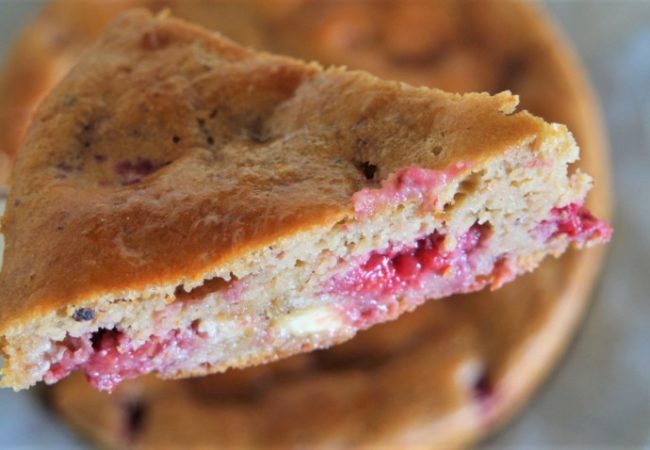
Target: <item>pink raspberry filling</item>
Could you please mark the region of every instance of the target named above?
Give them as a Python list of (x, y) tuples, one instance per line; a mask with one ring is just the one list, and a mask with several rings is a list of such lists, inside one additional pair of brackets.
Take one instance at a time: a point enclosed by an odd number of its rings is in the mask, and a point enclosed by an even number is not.
[(111, 392), (120, 382), (153, 372), (164, 373), (173, 369), (207, 341), (192, 327), (185, 330), (172, 330), (163, 336), (152, 336), (140, 346), (133, 349), (127, 336), (116, 330), (103, 330), (77, 338), (68, 337), (60, 344), (64, 346), (62, 354), (51, 366), (44, 378), (46, 383), (52, 384), (65, 377), (75, 370), (82, 370), (88, 380), (96, 389)]
[[(429, 296), (440, 297), (456, 293), (471, 292), (482, 288), (489, 283), (495, 288), (514, 279), (517, 273), (511, 264), (507, 254), (493, 255), (484, 247), (489, 235), (489, 225), (474, 225), (457, 239), (455, 248), (447, 251), (443, 247), (445, 237), (437, 231), (419, 239), (412, 245), (397, 247), (392, 246), (382, 252), (372, 252), (342, 274), (332, 278), (325, 286), (325, 293), (344, 298), (341, 308), (344, 315), (358, 328), (366, 328), (389, 317), (399, 297), (403, 296), (414, 306), (423, 302), (422, 292)], [(551, 210), (549, 219), (542, 222), (537, 229), (538, 237), (543, 243), (560, 235), (566, 235), (571, 241), (583, 244), (594, 239), (608, 241), (613, 231), (608, 224), (597, 219), (579, 203)]]
[(325, 291), (345, 299), (343, 312), (357, 328), (365, 328), (380, 321), (389, 313), (390, 305), (398, 296), (418, 293), (423, 290), (430, 292), (432, 283), (437, 283), (440, 291), (433, 295), (476, 290), (483, 286), (488, 280), (476, 281), (475, 274), (479, 263), (476, 258), (489, 234), (489, 226), (476, 224), (457, 239), (455, 249), (445, 250), (443, 246), (445, 236), (436, 232), (417, 240), (413, 246), (392, 247), (382, 252), (372, 252), (358, 264), (341, 275), (336, 276), (327, 283)]
[(442, 171), (413, 167), (401, 169), (382, 182), (381, 188), (366, 188), (355, 193), (352, 198), (353, 205), (356, 215), (362, 218), (372, 215), (383, 207), (400, 203), (413, 198), (421, 198), (424, 205), (435, 205), (438, 191), (472, 164), (465, 162), (461, 162), (451, 166), (448, 170)]
[(542, 222), (539, 227), (540, 237), (545, 241), (549, 239), (563, 234), (567, 236), (573, 241), (578, 242), (583, 244), (593, 239), (599, 239), (605, 242), (611, 238), (613, 231), (609, 224), (596, 218), (581, 204), (574, 203), (561, 208), (554, 208), (549, 219)]
[(441, 276), (450, 271), (459, 272), (466, 272), (470, 269), (469, 254), (479, 248), (487, 233), (488, 227), (476, 225), (458, 239), (456, 248), (451, 251), (443, 250), (444, 235), (437, 232), (417, 240), (414, 246), (400, 249), (391, 248), (383, 252), (372, 252), (362, 264), (350, 270), (340, 277), (335, 277), (329, 291), (341, 296), (368, 297), (376, 297), (389, 296), (410, 288), (420, 289), (423, 277), (429, 274)]
[[(392, 317), (403, 308), (397, 308), (399, 302), (405, 300), (410, 308), (422, 303), (426, 296), (441, 297), (456, 293), (475, 291), (490, 283), (496, 287), (515, 278), (516, 273), (507, 254), (495, 255), (489, 250), (490, 226), (475, 224), (457, 238), (453, 249), (444, 248), (445, 236), (437, 231), (429, 235), (421, 237), (410, 245), (393, 245), (383, 251), (376, 251), (351, 263), (345, 272), (332, 278), (325, 284), (323, 292), (337, 297), (336, 306), (344, 318), (357, 328), (365, 328)], [(91, 384), (99, 390), (112, 391), (120, 382), (153, 372), (168, 375), (183, 367), (196, 350), (209, 344), (209, 340), (193, 326), (183, 330), (174, 329), (161, 336), (153, 335), (141, 345), (134, 348), (130, 339), (120, 330), (101, 330), (78, 337), (68, 337), (56, 343), (49, 357), (50, 367), (43, 379), (51, 385), (76, 370), (82, 370)], [(356, 214), (362, 218), (389, 204), (417, 196), (421, 198), (424, 206), (434, 204), (438, 188), (458, 174), (467, 165), (459, 165), (445, 172), (413, 168), (404, 169), (388, 179), (380, 189), (364, 189), (353, 197)], [(542, 243), (563, 234), (573, 241), (583, 244), (593, 239), (608, 241), (613, 232), (607, 223), (598, 220), (578, 203), (552, 210), (548, 219), (538, 225), (534, 234)], [(229, 285), (226, 298), (237, 297), (245, 286), (243, 279)], [(176, 303), (172, 303), (165, 311), (174, 315)]]

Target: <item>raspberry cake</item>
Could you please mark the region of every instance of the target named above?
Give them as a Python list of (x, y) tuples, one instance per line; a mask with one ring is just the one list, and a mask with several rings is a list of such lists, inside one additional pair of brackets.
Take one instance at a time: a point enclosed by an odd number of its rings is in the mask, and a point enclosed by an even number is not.
[[(149, 448), (161, 445), (188, 448), (222, 445), (234, 447), (321, 446), (335, 438), (339, 446), (417, 443), (449, 448), (470, 442), (494, 428), (522, 404), (556, 360), (579, 319), (603, 253), (602, 246), (546, 261), (537, 271), (493, 293), (468, 295), (430, 303), (392, 323), (377, 326), (331, 351), (305, 354), (264, 366), (186, 381), (162, 382), (149, 378), (123, 383), (111, 397), (94, 391), (79, 374), (47, 389), (49, 400), (70, 424), (106, 448)], [(224, 31), (239, 41), (281, 53), (371, 70), (377, 74), (456, 91), (497, 91), (507, 86), (522, 95), (522, 106), (543, 117), (569, 125), (583, 151), (579, 165), (599, 180), (586, 203), (600, 215), (606, 215), (609, 207), (608, 180), (600, 125), (591, 96), (579, 67), (543, 16), (528, 4), (504, 2), (456, 2), (386, 1), (367, 9), (367, 2), (291, 2), (266, 10), (239, 6), (235, 13), (226, 9), (232, 2), (165, 2), (175, 14)], [(117, 3), (98, 0), (69, 5), (69, 0), (56, 0), (25, 31), (4, 74), (15, 74), (8, 86), (13, 102), (0, 96), (0, 123), (7, 108), (31, 110), (31, 92), (40, 97), (55, 75), (60, 76), (107, 15), (97, 12)], [(411, 387), (420, 383), (436, 387), (416, 392)], [(9, 132), (19, 123), (13, 120), (2, 129)], [(320, 408), (312, 408), (314, 395), (318, 397)], [(372, 402), (363, 401), (363, 395), (373, 395)], [(467, 378), (466, 364), (475, 368)]]
[(499, 286), (536, 267), (546, 254), (559, 255), (570, 245), (582, 247), (608, 240), (612, 230), (582, 207), (591, 180), (583, 173), (568, 174), (568, 165), (578, 159), (578, 149), (566, 128), (514, 110), (518, 99), (507, 93), (457, 95), (380, 80), (362, 72), (349, 72), (248, 50), (179, 20), (133, 11), (119, 18), (42, 104), (24, 141), (4, 221), (6, 239), (0, 320), (5, 361), (2, 384), (19, 390), (42, 380), (51, 384), (80, 369), (97, 389), (111, 391), (120, 381), (152, 372), (166, 378), (199, 375), (271, 361), (286, 355), (334, 345), (375, 324), (394, 318), (428, 299)]

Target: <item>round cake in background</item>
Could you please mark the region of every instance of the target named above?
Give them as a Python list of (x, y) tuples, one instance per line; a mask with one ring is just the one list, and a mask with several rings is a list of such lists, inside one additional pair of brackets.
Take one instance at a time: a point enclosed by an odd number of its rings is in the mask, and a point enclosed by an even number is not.
[[(426, 304), (396, 321), (365, 331), (349, 342), (329, 350), (300, 355), (273, 364), (196, 379), (163, 382), (152, 377), (125, 383), (111, 396), (94, 391), (79, 375), (44, 390), (47, 400), (68, 424), (100, 445), (108, 448), (191, 447), (341, 447), (406, 446), (454, 448), (470, 445), (505, 422), (521, 407), (559, 358), (577, 328), (602, 261), (602, 247), (546, 261), (539, 270), (493, 293), (484, 292)], [(0, 81), (0, 142), (6, 174), (34, 108), (111, 18), (130, 7), (144, 6), (154, 10), (169, 8), (173, 14), (219, 31), (237, 41), (272, 52), (369, 71), (381, 77), (458, 92), (510, 90), (521, 96), (521, 106), (549, 121), (566, 123), (582, 148), (581, 166), (597, 181), (587, 204), (598, 216), (607, 217), (611, 206), (605, 142), (597, 108), (580, 66), (546, 16), (530, 3), (502, 1), (370, 0), (271, 0), (267, 1), (169, 0), (58, 0), (48, 4), (19, 37)]]

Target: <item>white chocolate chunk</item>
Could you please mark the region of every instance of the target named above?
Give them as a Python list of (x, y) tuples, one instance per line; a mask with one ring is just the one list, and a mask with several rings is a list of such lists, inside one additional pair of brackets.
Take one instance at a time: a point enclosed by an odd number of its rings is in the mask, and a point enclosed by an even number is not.
[(344, 324), (336, 311), (329, 307), (316, 307), (286, 315), (278, 320), (275, 326), (278, 330), (297, 336), (309, 334), (332, 332), (344, 327)]

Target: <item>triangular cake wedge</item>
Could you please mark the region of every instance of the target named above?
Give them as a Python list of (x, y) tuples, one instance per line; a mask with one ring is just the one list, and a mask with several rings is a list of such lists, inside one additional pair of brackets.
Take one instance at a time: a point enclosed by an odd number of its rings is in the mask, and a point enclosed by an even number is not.
[(194, 376), (261, 363), (345, 341), (361, 329), (392, 319), (429, 299), (498, 286), (537, 266), (546, 255), (559, 255), (571, 244), (580, 247), (608, 240), (612, 230), (581, 207), (591, 182), (586, 174), (570, 172), (570, 164), (578, 159), (578, 148), (566, 128), (514, 110), (518, 99), (509, 93), (457, 95), (378, 79), (366, 73), (329, 68), (245, 49), (224, 38), (178, 20), (133, 10), (117, 20), (40, 106), (20, 151), (4, 219), (6, 249), (0, 283), (0, 344), (4, 360), (2, 385), (22, 389), (42, 380), (50, 384), (80, 369), (98, 389), (110, 390), (120, 381), (153, 371), (163, 378)]

